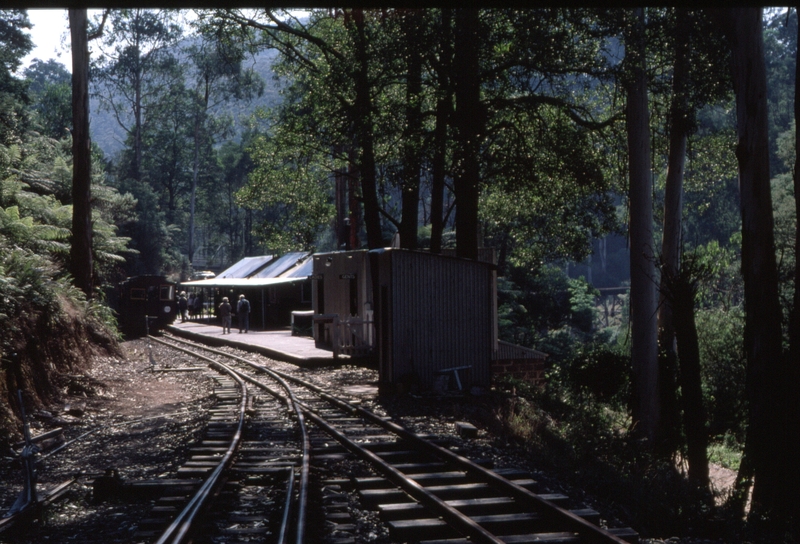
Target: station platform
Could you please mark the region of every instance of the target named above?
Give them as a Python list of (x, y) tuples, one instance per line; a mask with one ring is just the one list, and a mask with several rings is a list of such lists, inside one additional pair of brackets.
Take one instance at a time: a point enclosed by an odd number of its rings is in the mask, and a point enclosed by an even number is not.
[(190, 321), (182, 322), (178, 321), (166, 327), (167, 331), (178, 336), (211, 345), (220, 346), (226, 345), (247, 351), (258, 353), (274, 359), (295, 364), (302, 367), (313, 367), (349, 364), (353, 362), (348, 356), (340, 356), (334, 359), (332, 350), (316, 348), (314, 338), (303, 336), (292, 336), (290, 330), (249, 331), (248, 333), (239, 333), (237, 329), (233, 328), (231, 333), (223, 335), (221, 325)]

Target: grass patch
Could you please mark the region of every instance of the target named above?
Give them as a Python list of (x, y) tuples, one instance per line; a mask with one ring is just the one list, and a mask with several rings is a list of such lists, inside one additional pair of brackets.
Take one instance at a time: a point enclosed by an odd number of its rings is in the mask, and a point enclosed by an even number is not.
[(739, 469), (742, 457), (742, 446), (736, 442), (735, 438), (731, 434), (727, 434), (719, 440), (710, 444), (708, 448), (708, 452), (709, 462), (713, 463), (732, 470), (738, 471)]

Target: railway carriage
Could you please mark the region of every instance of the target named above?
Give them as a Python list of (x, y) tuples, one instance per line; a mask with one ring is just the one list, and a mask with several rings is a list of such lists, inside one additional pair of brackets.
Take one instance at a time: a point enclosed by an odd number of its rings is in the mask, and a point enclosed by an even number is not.
[(154, 275), (143, 275), (129, 278), (119, 284), (118, 288), (119, 322), (121, 331), (128, 337), (142, 336), (159, 330), (175, 320), (177, 313), (176, 284), (164, 276)]

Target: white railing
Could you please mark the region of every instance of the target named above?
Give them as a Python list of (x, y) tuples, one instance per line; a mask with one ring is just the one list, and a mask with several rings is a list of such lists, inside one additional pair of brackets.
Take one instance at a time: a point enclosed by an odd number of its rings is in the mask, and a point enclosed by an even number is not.
[(374, 348), (375, 338), (373, 312), (370, 310), (365, 312), (364, 318), (354, 317), (347, 317), (340, 319), (334, 319), (332, 326), (333, 330), (333, 344), (334, 356), (341, 354), (353, 356), (365, 356), (371, 354)]

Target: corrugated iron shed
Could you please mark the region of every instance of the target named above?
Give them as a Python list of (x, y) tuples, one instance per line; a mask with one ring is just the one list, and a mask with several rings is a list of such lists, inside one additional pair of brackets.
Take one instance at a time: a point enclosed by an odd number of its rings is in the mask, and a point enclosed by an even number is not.
[(424, 388), (432, 388), (438, 377), (454, 369), (459, 369), (460, 381), (467, 387), (472, 385), (486, 387), (490, 384), (490, 365), (496, 348), (494, 298), (494, 266), (483, 262), (399, 249), (387, 249), (370, 251), (370, 265), (378, 268), (375, 310), (379, 358), (380, 380), (388, 384), (418, 384)]

